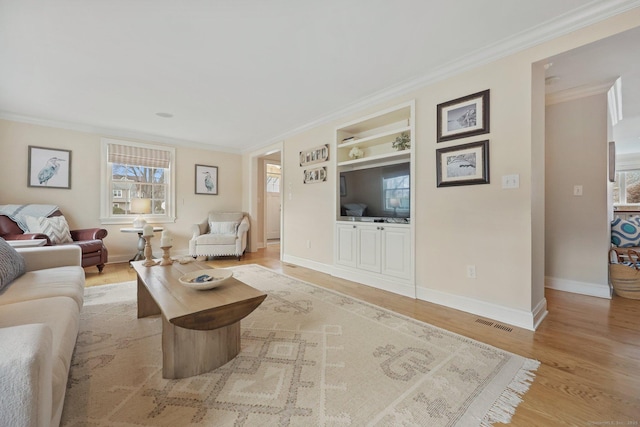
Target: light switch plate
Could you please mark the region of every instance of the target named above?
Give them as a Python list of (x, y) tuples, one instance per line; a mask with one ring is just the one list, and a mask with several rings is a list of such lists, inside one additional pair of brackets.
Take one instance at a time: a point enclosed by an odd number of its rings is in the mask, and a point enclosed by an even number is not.
[(517, 174), (513, 174), (511, 175), (506, 175), (502, 176), (502, 188), (505, 189), (512, 189), (519, 188), (519, 175)]

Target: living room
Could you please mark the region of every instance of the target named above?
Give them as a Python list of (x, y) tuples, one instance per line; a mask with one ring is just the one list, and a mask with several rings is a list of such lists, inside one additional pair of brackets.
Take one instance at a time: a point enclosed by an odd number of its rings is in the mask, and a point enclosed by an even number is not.
[[(303, 183), (299, 152), (326, 144), (335, 144), (335, 130), (343, 124), (415, 99), (415, 199), (411, 221), (415, 231), (413, 253), (416, 300), (444, 306), (534, 332), (546, 322), (548, 307), (545, 285), (545, 161), (544, 148), (545, 131), (544, 66), (547, 58), (638, 26), (640, 22), (640, 10), (631, 7), (625, 12), (594, 20), (588, 25), (508, 54), (497, 53), (487, 61), (479, 59), (472, 67), (460, 68), (450, 77), (419, 81), (389, 97), (374, 98), (327, 115), (324, 119), (243, 150), (233, 150), (222, 147), (208, 148), (202, 144), (182, 143), (176, 139), (147, 137), (124, 129), (108, 131), (99, 124), (69, 124), (4, 112), (0, 117), (0, 141), (5, 162), (0, 172), (4, 184), (0, 200), (2, 204), (40, 203), (57, 204), (73, 229), (99, 226), (108, 230), (109, 263), (125, 263), (136, 249), (136, 236), (119, 230), (127, 225), (101, 223), (103, 202), (100, 190), (103, 182), (103, 139), (175, 147), (175, 222), (157, 223), (173, 234), (173, 253), (186, 256), (191, 226), (203, 220), (209, 210), (248, 212), (252, 219), (247, 259), (261, 252), (259, 197), (257, 187), (258, 159), (274, 151), (282, 151), (283, 181), (282, 262), (331, 276), (334, 266), (337, 176), (330, 166), (327, 182), (310, 185)], [(491, 88), (490, 165), (492, 184), (443, 188), (436, 187), (436, 107), (440, 103)], [(70, 190), (27, 187), (28, 146), (69, 150), (72, 154)], [(203, 164), (217, 166), (219, 189), (215, 196), (194, 193), (194, 166)], [(500, 177), (519, 174), (519, 187), (515, 192), (501, 189)], [(606, 158), (581, 167), (606, 170)], [(474, 265), (477, 277), (470, 279), (465, 268)], [(87, 277), (99, 274), (87, 268)], [(605, 230), (595, 245), (601, 245)]]

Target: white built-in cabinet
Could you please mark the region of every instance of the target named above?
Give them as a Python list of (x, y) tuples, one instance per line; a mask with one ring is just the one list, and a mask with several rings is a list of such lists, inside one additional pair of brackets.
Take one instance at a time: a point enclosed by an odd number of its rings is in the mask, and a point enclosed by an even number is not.
[(371, 224), (361, 223), (338, 223), (337, 228), (337, 255), (336, 260), (337, 264), (383, 275), (392, 278), (411, 279), (411, 236), (409, 227), (401, 225), (392, 225), (384, 223), (375, 223)]
[[(414, 157), (415, 153), (414, 100), (345, 124), (336, 129), (335, 157), (336, 187), (335, 265), (334, 275), (400, 294), (415, 297), (414, 252), (414, 229), (413, 220), (406, 223), (373, 222), (373, 219), (362, 220), (340, 217), (339, 175), (341, 171), (370, 168), (402, 162), (411, 162), (411, 213), (409, 217), (414, 218)], [(411, 148), (399, 151), (393, 148), (392, 141), (404, 133), (411, 137)], [(350, 158), (349, 153), (354, 146), (365, 152), (362, 158)]]

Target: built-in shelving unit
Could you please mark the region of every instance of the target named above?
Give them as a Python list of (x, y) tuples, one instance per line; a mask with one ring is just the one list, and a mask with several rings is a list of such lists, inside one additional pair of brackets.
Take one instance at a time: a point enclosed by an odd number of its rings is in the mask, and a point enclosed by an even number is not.
[[(334, 158), (336, 175), (336, 207), (334, 272), (337, 276), (404, 295), (415, 297), (414, 248), (414, 226), (412, 220), (414, 208), (411, 202), (409, 218), (351, 218), (342, 216), (340, 189), (340, 173), (354, 170), (374, 168), (401, 163), (410, 163), (410, 200), (414, 200), (414, 178), (415, 136), (414, 119), (415, 101), (410, 101), (344, 124), (336, 129), (336, 154)], [(410, 148), (399, 150), (393, 147), (393, 142), (404, 133), (410, 137)], [(355, 147), (362, 151), (363, 156), (359, 158), (350, 157), (350, 152)], [(383, 185), (372, 181), (370, 185)]]
[[(412, 105), (406, 105), (353, 122), (342, 127), (337, 130), (337, 150), (338, 166), (354, 165), (361, 163), (371, 163), (371, 161), (410, 158), (411, 148), (399, 151), (393, 148), (393, 141), (402, 134), (406, 132), (413, 141), (413, 129), (412, 120), (413, 110)], [(354, 146), (363, 151), (364, 157), (356, 159), (352, 158), (348, 155)]]

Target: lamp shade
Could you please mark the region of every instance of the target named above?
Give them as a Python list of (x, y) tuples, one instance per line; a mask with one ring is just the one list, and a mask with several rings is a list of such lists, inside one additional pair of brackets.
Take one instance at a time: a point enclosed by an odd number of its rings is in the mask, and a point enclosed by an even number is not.
[(136, 198), (131, 200), (130, 209), (130, 213), (146, 214), (151, 213), (151, 199), (145, 198)]

